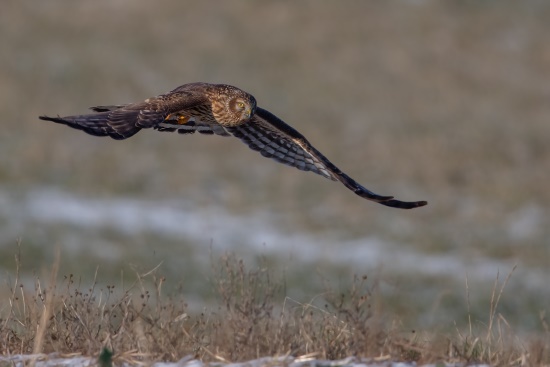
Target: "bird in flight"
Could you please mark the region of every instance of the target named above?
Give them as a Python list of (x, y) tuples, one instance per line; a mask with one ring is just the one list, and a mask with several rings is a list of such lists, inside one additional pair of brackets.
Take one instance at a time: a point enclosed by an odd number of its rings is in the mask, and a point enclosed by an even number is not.
[(241, 140), (252, 149), (267, 157), (300, 170), (313, 172), (333, 181), (339, 181), (358, 196), (393, 208), (408, 209), (426, 206), (426, 201), (405, 202), (394, 199), (393, 196), (383, 196), (376, 194), (362, 186), (338, 168), (314, 147), (309, 142), (302, 134), (265, 109), (256, 106), (256, 98), (240, 89), (226, 84), (190, 83), (181, 86), (165, 94), (150, 98), (140, 102), (127, 104), (90, 107), (95, 113), (62, 117), (39, 116), (40, 119), (60, 123), (96, 136), (109, 136), (114, 139), (121, 140), (131, 137), (142, 129), (152, 128), (159, 131), (177, 132), (181, 134), (191, 134), (197, 132), (210, 135), (233, 136)]

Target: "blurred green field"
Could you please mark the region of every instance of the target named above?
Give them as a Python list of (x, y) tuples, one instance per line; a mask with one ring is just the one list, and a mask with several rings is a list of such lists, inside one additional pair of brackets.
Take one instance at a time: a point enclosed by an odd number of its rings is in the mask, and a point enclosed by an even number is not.
[[(517, 332), (541, 332), (540, 312), (550, 312), (550, 290), (540, 285), (550, 278), (550, 48), (550, 4), (543, 1), (344, 1), (226, 1), (222, 2), (188, 1), (141, 2), (117, 1), (72, 2), (55, 0), (44, 2), (6, 0), (0, 13), (0, 235), (0, 264), (3, 275), (12, 273), (19, 239), (28, 276), (49, 265), (55, 244), (63, 246), (62, 274), (72, 272), (90, 278), (99, 264), (104, 283), (121, 277), (120, 270), (135, 267), (148, 269), (162, 262), (175, 290), (183, 278), (183, 293), (201, 298), (209, 267), (196, 259), (209, 259), (211, 242), (246, 258), (262, 255), (262, 245), (287, 249), (286, 243), (271, 243), (272, 237), (256, 233), (258, 251), (223, 245), (226, 239), (210, 235), (208, 229), (218, 226), (214, 212), (220, 208), (245, 221), (235, 223), (247, 227), (247, 218), (262, 218), (279, 232), (324, 239), (313, 262), (304, 265), (301, 258), (290, 261), (286, 250), (273, 257), (273, 266), (286, 274), (291, 288), (305, 300), (320, 292), (320, 277), (336, 282), (355, 273), (379, 279), (388, 286), (388, 311), (402, 315), (406, 327), (432, 326), (451, 327), (466, 320), (464, 279), (469, 275), (454, 268), (433, 273), (392, 266), (391, 261), (374, 266), (358, 257), (353, 265), (332, 261), (332, 256), (371, 244), (364, 239), (373, 238), (390, 245), (396, 260), (407, 253), (436, 260), (443, 255), (466, 267), (488, 273), (469, 284), (474, 309), (485, 313), (497, 270), (501, 281), (516, 263), (518, 268), (501, 303), (503, 315)], [(137, 101), (195, 81), (233, 84), (253, 94), (260, 104), (296, 128), (341, 169), (373, 191), (407, 200), (429, 200), (426, 208), (403, 212), (361, 200), (337, 183), (266, 160), (235, 139), (144, 131), (126, 141), (95, 138), (78, 131), (37, 120), (38, 114), (66, 115), (84, 112), (89, 106)], [(202, 239), (185, 240), (147, 231), (123, 232), (109, 228), (39, 221), (24, 205), (41, 189), (107, 202), (122, 199), (168, 202), (182, 200), (188, 201), (206, 230)]]

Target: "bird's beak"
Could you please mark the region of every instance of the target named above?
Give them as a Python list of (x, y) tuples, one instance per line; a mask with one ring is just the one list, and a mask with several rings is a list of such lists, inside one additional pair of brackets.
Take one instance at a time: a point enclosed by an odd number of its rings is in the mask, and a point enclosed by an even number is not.
[(246, 118), (248, 119), (250, 118), (252, 114), (252, 110), (248, 108), (244, 111), (246, 112), (244, 113)]

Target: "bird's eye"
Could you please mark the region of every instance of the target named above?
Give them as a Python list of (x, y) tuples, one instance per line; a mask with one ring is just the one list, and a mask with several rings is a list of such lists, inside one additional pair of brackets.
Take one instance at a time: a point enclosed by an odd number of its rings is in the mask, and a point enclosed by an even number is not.
[(244, 109), (245, 106), (243, 102), (237, 102), (236, 105), (240, 110)]

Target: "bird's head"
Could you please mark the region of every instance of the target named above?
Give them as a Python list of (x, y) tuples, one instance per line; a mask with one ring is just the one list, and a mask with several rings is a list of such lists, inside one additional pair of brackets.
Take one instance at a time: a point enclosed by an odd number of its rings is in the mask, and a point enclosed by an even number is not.
[(248, 122), (255, 112), (256, 108), (256, 101), (253, 96), (235, 87), (223, 85), (219, 85), (220, 92), (218, 96), (217, 106), (213, 105), (213, 112), (216, 119), (221, 125), (230, 126), (236, 126)]
[(228, 103), (228, 108), (229, 112), (235, 116), (241, 122), (245, 122), (249, 120), (255, 112), (256, 104), (255, 98), (250, 95), (245, 96), (236, 96), (230, 99)]

